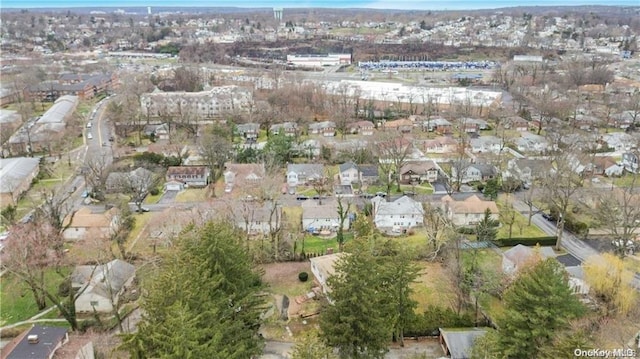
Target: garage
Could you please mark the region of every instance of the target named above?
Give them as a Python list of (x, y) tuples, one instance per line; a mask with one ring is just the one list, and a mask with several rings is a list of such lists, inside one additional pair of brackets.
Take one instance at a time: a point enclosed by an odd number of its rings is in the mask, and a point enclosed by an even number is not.
[(166, 183), (165, 184), (165, 191), (179, 191), (183, 190), (184, 186), (184, 184), (180, 182), (176, 181), (171, 181)]

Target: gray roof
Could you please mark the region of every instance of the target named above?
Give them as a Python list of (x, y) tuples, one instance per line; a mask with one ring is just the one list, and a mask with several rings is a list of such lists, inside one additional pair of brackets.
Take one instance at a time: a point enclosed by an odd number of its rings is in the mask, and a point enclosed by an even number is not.
[(349, 161), (339, 165), (339, 171), (342, 172), (343, 172), (352, 168), (358, 169), (358, 166), (354, 163), (351, 161)]
[(260, 127), (261, 126), (257, 123), (245, 123), (247, 124), (242, 124), (236, 125), (237, 132), (240, 133), (245, 133), (251, 131), (258, 131)]
[(299, 175), (303, 175), (307, 177), (311, 177), (315, 176), (322, 177), (324, 174), (324, 166), (321, 164), (289, 164), (287, 167), (287, 173), (294, 172)]
[(336, 201), (329, 201), (325, 202), (321, 205), (315, 203), (315, 201), (307, 201), (308, 203), (303, 204), (302, 208), (303, 210), (302, 219), (339, 219)]
[(461, 329), (450, 329), (440, 328), (440, 333), (443, 338), (446, 345), (449, 350), (451, 359), (467, 359), (471, 357), (471, 349), (475, 340), (480, 337), (486, 335), (486, 330), (477, 328)]
[(318, 130), (328, 128), (335, 128), (335, 122), (331, 121), (325, 121), (321, 122), (313, 123), (309, 124), (309, 129), (316, 129)]
[(270, 127), (270, 132), (277, 132), (281, 129), (289, 128), (290, 129), (296, 129), (297, 127), (297, 123), (293, 122), (285, 122), (283, 123), (275, 124)]
[(496, 174), (497, 173), (496, 169), (493, 165), (483, 164), (470, 164), (469, 167), (472, 167), (477, 169), (481, 172), (482, 176), (491, 176)]
[(43, 114), (37, 122), (37, 124), (56, 123), (63, 123), (66, 117), (72, 113), (78, 103), (78, 97), (76, 96), (66, 95), (61, 97), (57, 100), (52, 107)]
[(74, 287), (81, 287), (88, 286), (82, 294), (97, 294), (111, 299), (111, 293), (114, 294), (120, 292), (124, 285), (135, 273), (135, 267), (124, 261), (117, 259), (103, 265), (93, 266), (77, 266), (72, 275), (72, 283)]
[[(63, 327), (52, 327), (36, 325), (31, 328), (27, 334), (9, 354), (5, 359), (45, 359), (50, 358), (57, 348), (57, 347), (64, 339), (67, 333), (67, 329)], [(29, 343), (27, 338), (31, 335), (38, 335), (38, 343)]]
[(375, 165), (360, 165), (359, 168), (361, 173), (363, 177), (378, 177), (379, 173), (378, 172), (378, 167)]
[(10, 158), (0, 159), (0, 193), (10, 193), (21, 183), (24, 178), (32, 173), (39, 165), (40, 158), (20, 157), (15, 158)]
[(380, 197), (376, 196), (371, 200), (374, 206), (375, 216), (390, 215), (414, 215), (421, 216), (425, 213), (422, 204), (407, 196), (403, 196), (392, 202), (388, 202)]

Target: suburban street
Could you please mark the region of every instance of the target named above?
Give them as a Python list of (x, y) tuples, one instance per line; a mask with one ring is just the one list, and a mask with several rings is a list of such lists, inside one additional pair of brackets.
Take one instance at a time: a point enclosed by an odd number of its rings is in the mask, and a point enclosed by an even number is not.
[[(562, 240), (561, 247), (582, 262), (593, 256), (597, 258), (601, 258), (599, 252), (567, 230), (564, 230)], [(536, 225), (548, 235), (551, 236), (556, 236), (556, 223), (543, 218), (541, 212), (538, 208), (534, 207), (532, 208), (535, 213), (532, 218), (532, 223)], [(513, 204), (514, 204), (514, 208), (526, 217), (529, 215), (529, 207), (516, 195)], [(640, 273), (634, 273), (634, 278), (632, 282), (633, 286), (640, 290)]]

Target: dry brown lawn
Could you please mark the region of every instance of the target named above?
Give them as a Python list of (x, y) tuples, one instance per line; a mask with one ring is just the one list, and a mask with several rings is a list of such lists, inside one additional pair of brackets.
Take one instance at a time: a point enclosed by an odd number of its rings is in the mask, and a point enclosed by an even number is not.
[(414, 292), (413, 297), (418, 303), (416, 310), (419, 313), (423, 312), (429, 305), (438, 306), (445, 308), (450, 307), (453, 302), (454, 294), (452, 286), (446, 275), (445, 270), (442, 265), (438, 263), (422, 262), (416, 262), (422, 268), (422, 272), (413, 285)]

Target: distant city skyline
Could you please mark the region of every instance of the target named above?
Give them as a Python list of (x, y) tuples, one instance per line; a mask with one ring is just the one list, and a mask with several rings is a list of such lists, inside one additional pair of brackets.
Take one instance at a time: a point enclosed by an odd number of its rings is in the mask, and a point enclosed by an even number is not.
[(213, 0), (209, 1), (199, 0), (186, 3), (178, 0), (108, 0), (97, 3), (92, 3), (85, 0), (35, 0), (31, 1), (17, 0), (2, 0), (0, 8), (80, 8), (109, 7), (118, 8), (145, 7), (179, 7), (190, 8), (205, 7), (210, 8), (214, 7), (269, 8), (273, 7), (294, 8), (359, 8), (413, 10), (439, 10), (486, 9), (525, 6), (569, 6), (592, 5), (623, 6), (640, 6), (640, 0), (615, 0), (611, 1), (595, 0), (480, 0), (253, 0)]

